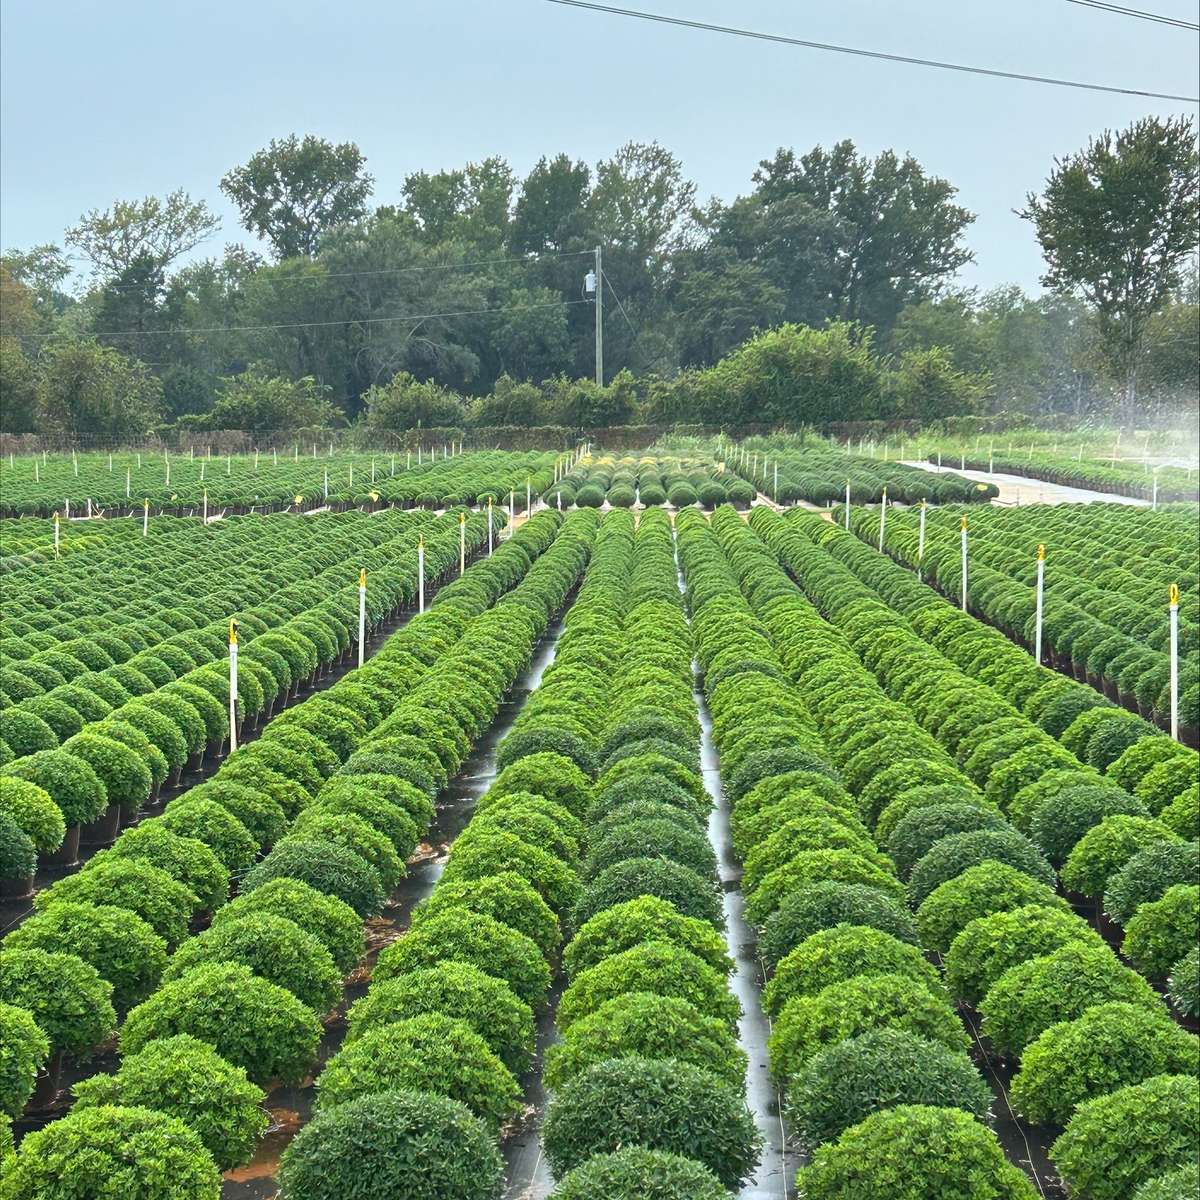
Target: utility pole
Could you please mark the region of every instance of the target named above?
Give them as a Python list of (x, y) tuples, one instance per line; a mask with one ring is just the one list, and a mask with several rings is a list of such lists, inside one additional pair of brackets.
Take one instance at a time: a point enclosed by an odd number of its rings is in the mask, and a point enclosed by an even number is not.
[(604, 387), (603, 350), (603, 286), (602, 253), (601, 245), (597, 245), (595, 249), (595, 359), (596, 381), (598, 387)]

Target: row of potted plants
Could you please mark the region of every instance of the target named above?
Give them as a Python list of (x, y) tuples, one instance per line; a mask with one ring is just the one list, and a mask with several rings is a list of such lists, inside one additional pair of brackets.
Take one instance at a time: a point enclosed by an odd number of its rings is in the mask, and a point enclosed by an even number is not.
[(571, 470), (543, 494), (548, 503), (576, 504), (582, 507), (600, 507), (606, 503), (613, 508), (629, 508), (637, 504), (652, 507), (668, 504), (676, 508), (699, 506), (708, 510), (726, 501), (740, 508), (747, 508), (756, 496), (753, 486), (733, 474), (722, 472), (712, 460), (674, 457), (661, 457), (648, 453), (641, 456), (589, 456), (576, 463)]
[[(1200, 596), (1189, 520), (1176, 512), (1151, 513), (1122, 506), (1088, 505), (1086, 515), (1075, 505), (1027, 510), (988, 510), (970, 524), (969, 607), (1027, 650), (1035, 646), (1036, 564), (1032, 548), (1039, 542), (1052, 547), (1046, 570), (1043, 645), (1053, 665), (1145, 719), (1170, 727), (1169, 617), (1167, 603), (1170, 583), (1179, 582), (1180, 717), (1181, 737), (1194, 746), (1200, 734)], [(926, 543), (920, 565), (925, 578), (952, 600), (961, 596), (961, 556), (959, 528), (940, 515), (927, 522)], [(885, 551), (915, 571), (921, 550), (917, 514), (892, 512), (885, 533)], [(855, 532), (870, 545), (878, 545), (879, 517), (860, 512), (851, 520)]]
[(510, 492), (524, 493), (528, 480), (537, 495), (552, 481), (557, 456), (554, 452), (485, 450), (454, 454), (444, 447), (418, 459), (415, 452), (338, 453), (308, 455), (298, 446), (294, 454), (267, 453), (214, 458), (123, 453), (24, 458), (0, 465), (0, 512), (3, 516), (98, 515), (124, 515), (133, 510), (139, 518), (147, 498), (154, 514), (199, 515), (206, 502), (210, 512), (259, 513), (328, 505), (338, 508), (379, 503), (440, 508), (462, 504), (505, 503)]
[[(872, 669), (899, 710), (888, 712), (886, 740), (894, 739), (904, 709), (917, 718), (938, 753), (953, 752), (963, 786), (982, 790), (936, 800), (920, 796), (952, 787), (950, 776), (899, 795), (875, 818), (917, 908), (917, 929), (927, 946), (945, 955), (946, 982), (957, 1001), (979, 1011), (981, 1029), (997, 1053), (1020, 1061), (1009, 1100), (1032, 1122), (1068, 1126), (1050, 1152), (1076, 1194), (1101, 1197), (1131, 1195), (1138, 1186), (1177, 1166), (1194, 1128), (1187, 1114), (1195, 1084), (1168, 1076), (1193, 1073), (1198, 1042), (1173, 1024), (1161, 1000), (1050, 887), (1058, 864), (1067, 885), (1097, 895), (1125, 867), (1129, 871), (1108, 901), (1129, 910), (1144, 904), (1145, 933), (1135, 925), (1124, 951), (1153, 979), (1162, 977), (1141, 946), (1151, 946), (1172, 961), (1195, 943), (1197, 887), (1197, 848), (1175, 834), (1144, 819), (1105, 814), (1128, 812), (1133, 798), (1089, 768), (1062, 759), (1027, 782), (1008, 800), (988, 803), (994, 777), (1023, 755), (1030, 762), (1028, 723), (1011, 709), (989, 721), (952, 665), (942, 661), (847, 572), (773, 514), (762, 513), (752, 523), (846, 639), (841, 663), (817, 661), (812, 615), (793, 612), (779, 631), (800, 647), (791, 664), (810, 695), (833, 696), (829, 666), (861, 672), (860, 661)], [(1155, 1155), (1129, 1158), (1128, 1131), (1106, 1117), (1133, 1100), (1137, 1088), (1164, 1097)], [(1155, 848), (1136, 862), (1139, 846)]]
[[(236, 530), (223, 549), (236, 555), (241, 547), (253, 570), (275, 561), (280, 573), (265, 585), (243, 570), (229, 588), (210, 592), (203, 578), (195, 582), (194, 602), (142, 612), (140, 619), (123, 620), (136, 602), (65, 625), (37, 606), (45, 585), (29, 579), (21, 589), (5, 648), (28, 651), (52, 638), (51, 647), (5, 661), (5, 683), (29, 693), (0, 711), (0, 813), (33, 843), (34, 855), (62, 870), (76, 864), (80, 846), (105, 846), (166, 783), (177, 784), (184, 769), (199, 769), (205, 755), (219, 757), (229, 733), (228, 627), (218, 608), (261, 597), (262, 603), (235, 609), (239, 627), (238, 720), (255, 722), (298, 697), (301, 690), (348, 654), (357, 632), (357, 580), (344, 564), (346, 554), (369, 564), (368, 622), (371, 629), (415, 595), (417, 536), (428, 535), (426, 570), (434, 578), (457, 558), (460, 536), (457, 519), (393, 514), (376, 530), (339, 518), (297, 528), (297, 558), (273, 559), (280, 543), (273, 538), (262, 548), (253, 528)], [(169, 596), (178, 580), (216, 560), (186, 561), (193, 537), (183, 530), (182, 544), (163, 549), (165, 568), (148, 591)], [(28, 894), (33, 864), (27, 843), (7, 829), (3, 875), (7, 892)], [(91, 588), (107, 590), (120, 556), (112, 553), (91, 567), (81, 563), (63, 598), (81, 603)], [(486, 539), (486, 518), (473, 514), (460, 533), (472, 550)]]
[[(321, 1033), (320, 1017), (340, 996), (340, 978), (363, 955), (362, 919), (378, 911), (431, 816), (438, 785), (464, 756), (465, 727), (476, 728), (489, 702), (480, 688), (462, 688), (464, 660), (499, 671), (497, 651), (536, 597), (567, 587), (580, 558), (577, 546), (556, 549), (559, 517), (541, 513), (437, 596), (438, 602), (394, 636), (365, 666), (271, 722), (260, 739), (231, 754), (213, 779), (172, 801), (164, 815), (131, 830), (79, 872), (37, 896), (36, 915), (7, 937), (0, 953), (0, 1002), (27, 1009), (48, 1038), (50, 1053), (83, 1056), (110, 1036), (122, 1011), (120, 1078), (129, 1066), (131, 1097), (99, 1118), (76, 1112), (23, 1142), (18, 1164), (31, 1180), (74, 1179), (74, 1170), (104, 1172), (105, 1161), (73, 1162), (81, 1143), (115, 1153), (143, 1119), (123, 1106), (134, 1104), (181, 1116), (201, 1134), (247, 1104), (246, 1085), (299, 1080), (311, 1067)], [(211, 1157), (202, 1171), (174, 1121), (138, 1161), (147, 1178), (163, 1168), (201, 1181), (179, 1195), (217, 1195)], [(190, 1051), (192, 1038), (216, 1051), (233, 1071), (220, 1074), (232, 1092), (171, 1085), (175, 1051)], [(209, 1148), (223, 1167), (247, 1159), (262, 1123), (245, 1118), (236, 1144)], [(153, 1088), (132, 1060), (169, 1042), (174, 1048), (152, 1070)], [(34, 1079), (23, 1076), (6, 1109), (19, 1109)], [(420, 730), (447, 726), (453, 716), (455, 736), (421, 737)], [(209, 1077), (207, 1058), (184, 1076), (190, 1084)], [(452, 559), (451, 547), (433, 548), (433, 565)], [(226, 904), (231, 882), (240, 894)]]

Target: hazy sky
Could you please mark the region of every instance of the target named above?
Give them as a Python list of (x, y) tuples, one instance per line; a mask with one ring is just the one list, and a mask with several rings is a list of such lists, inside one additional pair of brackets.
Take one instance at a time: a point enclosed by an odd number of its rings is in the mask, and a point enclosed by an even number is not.
[[(501, 154), (522, 174), (542, 155), (563, 151), (593, 163), (627, 140), (658, 140), (680, 156), (701, 197), (744, 193), (756, 163), (782, 145), (802, 150), (848, 137), (869, 154), (891, 146), (953, 182), (978, 219), (967, 235), (978, 261), (964, 272), (964, 282), (985, 287), (1011, 281), (1036, 290), (1041, 260), (1030, 228), (1010, 211), (1042, 183), (1054, 157), (1083, 146), (1089, 135), (1148, 114), (1187, 113), (1190, 106), (950, 73), (757, 42), (564, 8), (541, 0), (365, 0), (333, 4), (307, 0), (209, 0), (204, 5), (120, 0), (3, 0), (0, 34), (0, 244), (11, 249), (54, 240), (88, 208), (181, 187), (212, 203), (224, 226), (201, 252), (216, 254), (225, 241), (249, 241), (218, 189), (219, 176), (276, 136), (310, 133), (358, 143), (376, 180), (374, 202), (397, 202), (404, 175)], [(1196, 34), (1054, 0), (626, 0), (626, 6), (877, 50), (1191, 96), (1200, 95)], [(1136, 6), (1195, 21), (1200, 7), (1192, 0), (1128, 0)]]

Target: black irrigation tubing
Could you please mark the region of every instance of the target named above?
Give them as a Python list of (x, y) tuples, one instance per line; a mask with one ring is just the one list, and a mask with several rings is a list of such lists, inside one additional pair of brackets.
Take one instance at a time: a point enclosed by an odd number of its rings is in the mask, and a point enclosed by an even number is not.
[[(239, 748), (258, 739), (272, 720), (294, 706), (332, 686), (357, 667), (357, 643), (353, 641), (337, 659), (318, 670), (316, 677), (289, 692), (281, 707), (261, 710), (239, 730)], [(45, 865), (40, 860), (34, 879), (34, 893), (22, 899), (0, 901), (0, 938), (20, 925), (33, 911), (33, 895), (58, 880), (76, 873), (97, 853), (111, 844), (112, 840), (80, 847), (77, 862), (65, 866)], [(197, 767), (183, 772), (175, 782), (165, 781), (159, 790), (122, 829), (138, 824), (143, 819), (160, 815), (167, 803), (213, 777), (226, 759), (226, 742), (206, 748)], [(393, 634), (405, 626), (417, 613), (414, 602), (397, 606), (390, 616), (367, 630), (364, 651), (364, 662), (372, 657)], [(427, 607), (441, 586), (457, 577), (456, 565), (452, 564), (432, 581), (427, 581)], [(486, 553), (485, 544), (468, 553), (467, 566)]]

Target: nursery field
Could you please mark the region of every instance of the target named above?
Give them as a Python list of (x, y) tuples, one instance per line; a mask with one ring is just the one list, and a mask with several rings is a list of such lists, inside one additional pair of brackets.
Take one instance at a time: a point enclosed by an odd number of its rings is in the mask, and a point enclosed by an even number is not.
[[(18, 1200), (129, 1200), (991, 1200), (1178, 1200), (1195, 1196), (1200, 1152), (1200, 572), (1195, 504), (997, 506), (988, 486), (830, 445), (666, 443), (637, 454), (474, 451), (410, 463), (370, 454), (197, 459), (123, 454), (5, 461), (0, 489), (0, 1197)], [(1178, 586), (1178, 705), (1173, 715), (1168, 595)], [(1037, 544), (1046, 546), (1041, 663), (1035, 660)], [(965, 521), (970, 558), (964, 611), (961, 548)]]

